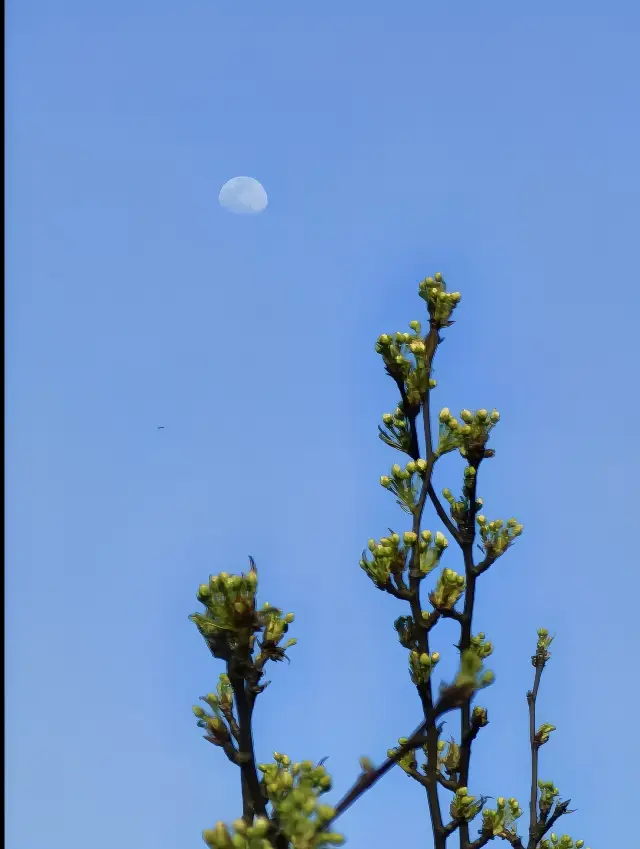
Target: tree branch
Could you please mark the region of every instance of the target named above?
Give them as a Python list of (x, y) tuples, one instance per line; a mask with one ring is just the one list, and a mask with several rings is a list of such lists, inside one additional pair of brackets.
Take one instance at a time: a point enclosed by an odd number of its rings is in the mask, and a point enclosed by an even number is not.
[(440, 519), (443, 523), (454, 540), (460, 544), (461, 540), (459, 532), (446, 512), (435, 491), (432, 485), (430, 483), (428, 490), (429, 497)]
[(442, 689), (439, 700), (422, 723), (415, 730), (405, 743), (400, 745), (391, 757), (387, 758), (378, 768), (363, 772), (350, 789), (335, 806), (335, 814), (332, 820), (326, 824), (324, 831), (371, 787), (376, 783), (400, 760), (409, 752), (425, 744), (425, 731), (429, 725), (434, 725), (438, 718), (460, 706), (463, 696), (459, 687), (454, 684)]
[(539, 746), (536, 736), (536, 702), (545, 660), (537, 654), (531, 659), (535, 666), (535, 674), (533, 688), (527, 692), (527, 698), (529, 718), (529, 733), (531, 756), (531, 780), (529, 809), (530, 813), (529, 822), (529, 828), (530, 844), (538, 829), (538, 755)]
[(243, 803), (243, 816), (248, 822), (252, 822), (254, 816), (266, 816), (266, 804), (261, 790), (256, 767), (251, 723), (252, 719), (252, 705), (250, 706), (246, 691), (246, 684), (244, 678), (232, 669), (230, 663), (229, 672), (229, 677), (235, 698), (239, 729), (239, 755), (238, 760), (241, 771)]

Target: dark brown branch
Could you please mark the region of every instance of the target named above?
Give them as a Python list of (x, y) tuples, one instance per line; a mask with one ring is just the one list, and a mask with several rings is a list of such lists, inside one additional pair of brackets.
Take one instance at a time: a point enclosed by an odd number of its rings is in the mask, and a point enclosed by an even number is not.
[(483, 560), (474, 568), (474, 573), (477, 577), (487, 571), (490, 567), (497, 559), (494, 555), (487, 554)]
[(243, 817), (252, 823), (253, 816), (266, 816), (266, 804), (261, 790), (256, 767), (251, 723), (252, 717), (252, 707), (247, 696), (245, 679), (229, 667), (229, 677), (235, 698), (239, 729), (239, 763), (241, 771), (243, 802)]
[(539, 744), (536, 738), (536, 700), (545, 663), (544, 657), (537, 654), (531, 659), (535, 666), (535, 674), (533, 688), (527, 694), (527, 698), (529, 718), (529, 733), (531, 756), (531, 780), (529, 809), (530, 813), (529, 822), (529, 828), (530, 842), (538, 830), (538, 758)]
[[(462, 849), (481, 849), (490, 841), (494, 839), (494, 835), (490, 832), (485, 832), (478, 838), (470, 843), (462, 844)], [(521, 845), (518, 849), (525, 849)], [(517, 846), (517, 843), (512, 845)]]
[(431, 724), (435, 727), (436, 720), (443, 715), (460, 706), (464, 697), (460, 687), (453, 685), (442, 690), (439, 700), (422, 723), (415, 730), (405, 743), (399, 746), (391, 757), (387, 758), (378, 768), (363, 772), (350, 789), (335, 806), (335, 814), (332, 820), (326, 824), (324, 831), (358, 799), (377, 782), (400, 760), (409, 752), (421, 746), (426, 742), (425, 731)]
[(567, 809), (571, 800), (568, 799), (556, 805), (553, 813), (547, 822), (538, 822), (535, 831), (531, 834), (527, 845), (527, 849), (535, 849), (544, 836), (551, 830), (553, 826), (563, 815), (573, 813)]
[[(446, 839), (440, 806), (437, 783), (438, 761), (438, 740), (439, 734), (433, 720), (425, 726), (426, 750), (425, 787), (428, 800), (435, 849), (445, 849)], [(422, 412), (426, 464), (419, 499), (414, 511), (412, 531), (420, 539), (421, 523), (435, 462), (437, 458), (433, 450), (430, 417), (430, 392), (428, 387), (421, 404)], [(429, 640), (429, 629), (419, 626), (423, 621), (421, 609), (420, 592), (421, 575), (416, 567), (419, 556), (419, 549), (417, 545), (413, 550), (409, 571), (409, 588), (412, 594), (410, 605), (413, 620), (416, 626), (418, 647), (421, 653), (430, 653)], [(424, 341), (426, 349), (425, 358), (425, 367), (429, 376), (439, 340), (438, 328), (432, 321), (429, 332)], [(433, 711), (434, 705), (432, 683), (430, 678), (425, 682), (416, 686), (422, 705), (425, 722)], [(419, 444), (416, 433), (415, 446), (419, 451)]]
[(459, 787), (458, 782), (453, 779), (447, 778), (440, 771), (437, 776), (437, 780), (440, 785), (446, 789), (450, 791), (455, 793)]
[[(476, 494), (478, 463), (476, 467), (476, 473), (471, 480), (471, 484), (467, 492), (469, 507), (464, 526), (461, 530), (462, 543), (461, 547), (464, 561), (466, 582), (464, 602), (463, 619), (461, 626), (460, 654), (469, 649), (471, 644), (472, 622), (475, 600), (475, 592), (476, 576), (474, 572), (473, 551), (475, 532)], [(460, 719), (460, 759), (458, 775), (460, 786), (467, 786), (469, 781), (471, 746), (475, 735), (470, 735), (471, 725), (471, 699), (467, 699), (461, 708)], [(465, 846), (470, 842), (469, 835), (469, 823), (465, 822), (460, 825), (461, 846)]]
[(454, 540), (460, 544), (461, 540), (460, 534), (450, 518), (447, 514), (432, 485), (430, 483), (428, 490), (429, 497), (440, 519), (443, 523)]

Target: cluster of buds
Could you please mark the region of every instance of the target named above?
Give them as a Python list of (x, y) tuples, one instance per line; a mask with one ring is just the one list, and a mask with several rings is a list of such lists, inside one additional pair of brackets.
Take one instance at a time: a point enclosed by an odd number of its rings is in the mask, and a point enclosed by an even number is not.
[(470, 649), (476, 653), (482, 661), (491, 655), (493, 651), (492, 643), (486, 640), (484, 631), (475, 636), (471, 636), (470, 641)]
[(452, 609), (464, 591), (465, 587), (465, 577), (446, 567), (441, 573), (435, 588), (429, 595), (429, 600), (436, 610), (448, 610)]
[[(206, 739), (216, 745), (226, 748), (231, 740), (229, 728), (237, 730), (237, 726), (233, 711), (233, 696), (232, 689), (228, 675), (224, 673), (220, 675), (216, 693), (210, 693), (200, 698), (211, 708), (212, 714), (207, 713), (202, 707), (196, 705), (191, 708), (198, 721), (197, 725), (207, 731)], [(230, 755), (231, 750), (227, 749)]]
[(545, 723), (540, 726), (535, 735), (535, 743), (537, 747), (544, 745), (549, 739), (552, 732), (556, 730), (556, 726), (548, 723)]
[(510, 829), (514, 822), (522, 815), (522, 811), (517, 800), (513, 796), (507, 800), (503, 797), (499, 797), (496, 801), (496, 809), (487, 809), (483, 810), (483, 825), (482, 830), (485, 834), (490, 833), (493, 837), (499, 836), (507, 840), (516, 833)]
[(443, 408), (439, 415), (439, 441), (436, 453), (441, 456), (453, 450), (458, 449), (463, 457), (468, 458), (470, 462), (476, 464), (484, 458), (493, 456), (494, 451), (485, 448), (490, 432), (501, 417), (496, 409), (489, 412), (485, 409), (481, 409), (474, 412), (465, 409), (460, 412), (460, 421), (454, 417), (448, 408)]
[(257, 817), (251, 826), (243, 819), (236, 820), (233, 824), (233, 832), (231, 832), (223, 822), (217, 822), (214, 828), (203, 831), (203, 840), (210, 849), (273, 849), (271, 841), (267, 837), (270, 827), (270, 821), (265, 817)]
[(479, 706), (475, 706), (472, 711), (471, 717), (472, 727), (483, 728), (489, 723), (488, 717), (488, 713), (486, 708)]
[(450, 813), (453, 818), (463, 820), (469, 822), (476, 816), (481, 809), (484, 803), (483, 799), (477, 800), (475, 796), (469, 795), (467, 787), (460, 787), (456, 792), (452, 800), (450, 807)]
[[(414, 750), (409, 750), (397, 762), (401, 769), (410, 775), (416, 771), (417, 765), (416, 755)], [(400, 747), (404, 745), (408, 742), (408, 738), (404, 737), (400, 737), (398, 740), (399, 746), (396, 748), (391, 748), (387, 750), (387, 758), (393, 758)]]
[(435, 534), (425, 529), (420, 536), (411, 531), (404, 532), (402, 539), (395, 531), (377, 541), (371, 538), (368, 542), (368, 549), (371, 555), (370, 560), (364, 550), (359, 564), (378, 588), (383, 589), (387, 587), (391, 576), (400, 577), (410, 563), (414, 563), (414, 576), (422, 578), (426, 576), (438, 566), (443, 552), (448, 546), (448, 541), (440, 531)]
[(252, 652), (255, 644), (255, 634), (263, 631), (262, 658), (259, 654), (255, 661), (268, 659), (281, 660), (285, 655), (285, 650), (295, 644), (296, 640), (291, 638), (285, 645), (279, 645), (295, 615), (291, 613), (283, 614), (281, 610), (273, 607), (267, 601), (259, 610), (256, 606), (256, 596), (258, 580), (255, 565), (251, 559), (251, 568), (247, 574), (231, 575), (225, 572), (210, 576), (209, 582), (198, 587), (197, 598), (205, 607), (205, 613), (193, 613), (189, 618), (197, 627), (214, 656), (228, 661), (236, 648), (240, 645)]
[(471, 649), (467, 649), (461, 653), (460, 667), (454, 683), (457, 688), (461, 691), (461, 696), (466, 697), (470, 697), (475, 691), (491, 685), (495, 679), (494, 673), (490, 670), (484, 670), (482, 661), (476, 652)]
[(218, 746), (225, 747), (230, 744), (231, 738), (229, 730), (218, 709), (215, 710), (213, 714), (209, 714), (205, 709), (195, 704), (192, 708), (194, 714), (198, 720), (197, 725), (207, 731), (206, 739)]
[(410, 453), (411, 445), (411, 435), (409, 423), (401, 407), (399, 405), (393, 413), (385, 413), (382, 418), (384, 427), (378, 426), (379, 434), (379, 438), (389, 446), (405, 453)]
[(554, 803), (559, 798), (559, 790), (552, 781), (548, 781), (538, 780), (538, 787), (540, 791), (539, 808), (541, 814), (544, 818), (549, 814)]
[(538, 638), (536, 649), (536, 653), (532, 658), (532, 664), (536, 667), (540, 665), (544, 666), (549, 660), (551, 656), (549, 651), (549, 647), (553, 640), (553, 637), (549, 635), (548, 630), (544, 628), (541, 628), (537, 630)]
[(546, 838), (539, 843), (540, 849), (584, 849), (585, 841), (581, 839), (574, 842), (571, 837), (565, 834), (559, 837), (556, 833), (551, 833), (548, 838)]
[(460, 748), (452, 737), (448, 743), (442, 740), (438, 740), (438, 768), (440, 772), (444, 768), (451, 777), (459, 770), (460, 760)]
[(256, 664), (261, 664), (265, 659), (282, 660), (287, 649), (297, 644), (296, 638), (290, 638), (281, 646), (281, 642), (289, 627), (296, 617), (290, 612), (283, 615), (281, 610), (271, 607), (267, 601), (260, 611), (263, 629), (261, 648), (255, 659)]
[(499, 519), (487, 522), (485, 515), (480, 515), (476, 518), (482, 540), (482, 547), (486, 554), (493, 559), (496, 559), (503, 554), (516, 538), (522, 534), (523, 530), (523, 525), (518, 523), (515, 518), (510, 518), (505, 522)]
[(380, 479), (381, 485), (395, 494), (402, 509), (409, 513), (413, 513), (418, 497), (418, 483), (427, 467), (427, 462), (423, 459), (409, 461), (403, 470), (399, 464), (394, 464), (391, 470), (391, 476), (384, 475)]
[(256, 611), (255, 602), (258, 581), (256, 570), (252, 562), (251, 570), (245, 575), (230, 575), (225, 572), (210, 576), (209, 583), (200, 585), (196, 597), (205, 607), (205, 614), (194, 613), (190, 617), (206, 641), (214, 656), (227, 660), (230, 650), (234, 649), (241, 634), (246, 642), (252, 633), (261, 629), (261, 620)]
[(385, 364), (386, 372), (404, 389), (404, 396), (409, 407), (416, 415), (419, 410), (420, 405), (428, 390), (435, 387), (436, 382), (429, 377), (430, 367), (427, 348), (421, 336), (421, 326), (418, 320), (409, 323), (412, 333), (398, 331), (392, 336), (388, 334), (383, 334), (378, 337), (375, 348), (377, 353), (381, 355)]
[(424, 652), (422, 653), (412, 650), (409, 655), (409, 664), (411, 679), (416, 686), (424, 685), (428, 681), (435, 666), (440, 661), (440, 656), (438, 652), (434, 652), (430, 654)]
[(259, 764), (258, 768), (263, 775), (261, 784), (270, 802), (280, 827), (294, 849), (321, 849), (325, 847), (342, 845), (344, 837), (340, 834), (326, 830), (328, 825), (335, 815), (335, 808), (319, 802), (319, 796), (331, 789), (332, 784), (331, 779), (323, 765), (314, 765), (310, 760), (293, 764), (287, 755), (274, 752), (274, 763), (266, 764)]
[(372, 556), (371, 561), (364, 550), (359, 564), (378, 588), (383, 589), (387, 586), (391, 575), (401, 575), (405, 570), (409, 553), (409, 548), (402, 545), (400, 537), (397, 533), (391, 532), (389, 537), (382, 537), (378, 543), (373, 539), (368, 540), (368, 549)]
[(429, 314), (432, 321), (438, 328), (449, 326), (452, 313), (462, 298), (459, 292), (448, 293), (442, 274), (437, 273), (432, 277), (428, 277), (419, 283), (419, 295), (427, 304)]

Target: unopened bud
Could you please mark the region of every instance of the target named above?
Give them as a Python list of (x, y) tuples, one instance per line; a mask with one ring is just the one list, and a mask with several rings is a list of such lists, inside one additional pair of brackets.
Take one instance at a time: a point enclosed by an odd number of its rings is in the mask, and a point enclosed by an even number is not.
[(403, 541), (406, 546), (411, 546), (417, 542), (418, 536), (413, 532), (408, 531), (403, 534)]
[(288, 624), (290, 624), (294, 621), (295, 617), (294, 613), (290, 612), (291, 613), (287, 613), (284, 617), (284, 622)]
[(471, 412), (467, 409), (463, 409), (460, 414), (460, 418), (466, 423), (468, 424), (472, 422), (473, 420), (473, 416)]

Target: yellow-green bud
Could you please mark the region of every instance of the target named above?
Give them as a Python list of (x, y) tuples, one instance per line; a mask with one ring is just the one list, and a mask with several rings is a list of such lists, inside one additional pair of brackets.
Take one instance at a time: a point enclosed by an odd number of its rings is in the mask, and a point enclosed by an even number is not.
[(418, 536), (413, 532), (408, 531), (403, 534), (403, 541), (406, 546), (411, 546), (417, 542)]
[(410, 461), (406, 466), (406, 471), (410, 474), (416, 473), (415, 472), (417, 467), (415, 462), (414, 461)]
[(463, 409), (460, 414), (460, 418), (466, 423), (468, 424), (472, 422), (473, 420), (473, 416), (471, 412), (467, 409)]
[(373, 762), (370, 758), (366, 756), (362, 756), (359, 760), (360, 766), (363, 772), (371, 772), (374, 768)]
[(421, 534), (423, 540), (428, 543), (431, 541), (432, 537), (432, 532), (428, 530), (423, 530)]
[(486, 420), (489, 415), (487, 410), (485, 409), (481, 409), (476, 412), (476, 417), (479, 422), (487, 421)]
[(401, 468), (398, 464), (394, 464), (391, 470), (394, 477), (398, 477), (402, 472)]
[(205, 710), (199, 706), (198, 705), (194, 705), (193, 707), (192, 705), (192, 710), (195, 716), (200, 719), (205, 718), (207, 715)]
[(387, 425), (391, 425), (393, 422), (393, 415), (389, 413), (385, 413), (382, 417), (383, 422)]
[(420, 458), (416, 461), (416, 465), (419, 471), (425, 471), (427, 467), (427, 463), (424, 459)]
[(422, 653), (419, 659), (420, 665), (425, 666), (427, 667), (431, 665), (431, 659), (428, 653)]
[(444, 407), (440, 412), (439, 417), (439, 421), (444, 424), (448, 422), (451, 416), (449, 408)]
[(290, 612), (291, 613), (287, 613), (284, 617), (284, 622), (288, 624), (290, 624), (294, 621), (295, 617), (294, 613)]
[(459, 426), (459, 422), (454, 417), (450, 417), (447, 423), (447, 424), (450, 430), (457, 430)]
[(435, 664), (439, 662), (440, 656), (439, 652), (433, 652), (431, 655), (431, 661), (434, 665)]
[(387, 488), (390, 486), (391, 482), (390, 478), (384, 475), (380, 477), (380, 483), (383, 487)]
[(417, 333), (419, 333), (421, 329), (421, 324), (418, 320), (414, 320), (409, 322), (409, 327)]
[(438, 531), (435, 536), (435, 545), (439, 548), (444, 548), (448, 547), (448, 542), (442, 533)]
[(499, 412), (495, 409), (493, 409), (490, 415), (490, 420), (492, 423), (496, 423), (500, 420), (500, 416)]

